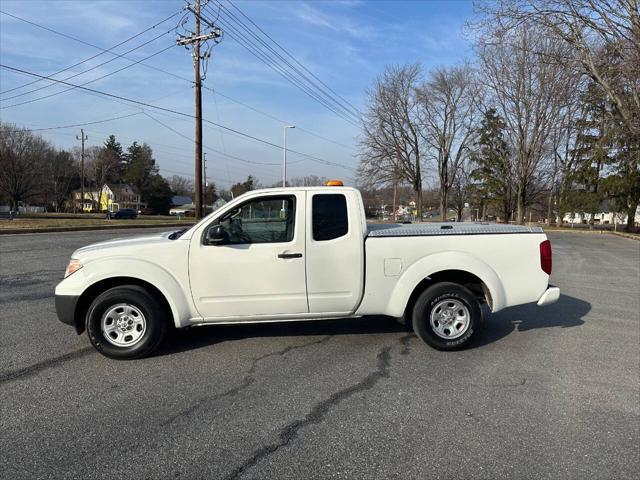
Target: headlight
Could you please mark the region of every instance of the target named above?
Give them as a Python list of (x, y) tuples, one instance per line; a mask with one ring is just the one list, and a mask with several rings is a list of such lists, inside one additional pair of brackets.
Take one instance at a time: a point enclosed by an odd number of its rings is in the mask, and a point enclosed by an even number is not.
[(82, 268), (82, 265), (79, 259), (71, 259), (65, 271), (64, 279), (65, 278), (66, 278), (78, 270)]

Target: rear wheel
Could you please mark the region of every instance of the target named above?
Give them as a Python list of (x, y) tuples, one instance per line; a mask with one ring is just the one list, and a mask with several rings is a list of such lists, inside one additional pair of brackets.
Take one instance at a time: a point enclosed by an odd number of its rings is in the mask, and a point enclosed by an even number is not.
[(129, 359), (138, 358), (148, 355), (160, 344), (167, 330), (167, 314), (161, 304), (142, 287), (134, 285), (113, 287), (99, 295), (93, 302), (88, 311), (86, 319), (86, 328), (90, 341), (99, 352), (108, 357), (118, 359)]
[(463, 348), (468, 345), (480, 327), (482, 316), (480, 304), (472, 292), (459, 284), (448, 282), (442, 282), (428, 287), (417, 299), (412, 314), (412, 322), (414, 330), (421, 339), (434, 348), (441, 350), (454, 350)]

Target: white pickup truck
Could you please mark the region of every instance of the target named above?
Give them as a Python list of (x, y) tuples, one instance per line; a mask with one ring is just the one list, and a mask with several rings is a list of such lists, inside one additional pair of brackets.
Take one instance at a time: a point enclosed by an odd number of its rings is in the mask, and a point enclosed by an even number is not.
[(62, 281), (55, 290), (58, 319), (75, 327), (79, 335), (86, 329), (91, 342), (100, 353), (113, 358), (135, 358), (147, 355), (158, 346), (170, 324), (178, 328), (201, 325), (293, 321), (385, 315), (404, 320), (423, 341), (440, 350), (453, 350), (466, 346), (478, 331), (482, 318), (481, 304), (486, 302), (493, 313), (510, 306), (533, 302), (543, 306), (557, 301), (561, 292), (548, 284), (551, 267), (551, 245), (540, 228), (534, 227), (472, 223), (367, 225), (360, 192), (350, 187), (326, 187), (259, 189), (236, 198), (189, 229), (129, 239), (110, 240), (75, 250)]

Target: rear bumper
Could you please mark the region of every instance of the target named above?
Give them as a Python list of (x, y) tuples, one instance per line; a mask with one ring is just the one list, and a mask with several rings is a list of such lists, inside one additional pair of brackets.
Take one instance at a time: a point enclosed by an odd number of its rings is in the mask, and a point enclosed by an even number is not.
[(69, 325), (76, 326), (75, 319), (75, 311), (79, 296), (71, 295), (55, 295), (55, 302), (56, 312), (59, 319), (62, 322)]
[(560, 289), (557, 287), (549, 286), (539, 299), (537, 303), (538, 306), (542, 306), (549, 305), (555, 303), (559, 299), (560, 295)]

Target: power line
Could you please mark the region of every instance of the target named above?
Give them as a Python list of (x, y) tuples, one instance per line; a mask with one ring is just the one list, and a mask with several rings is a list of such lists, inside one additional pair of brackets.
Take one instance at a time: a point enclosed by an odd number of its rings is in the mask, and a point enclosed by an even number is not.
[(4, 109), (20, 106), (32, 103), (62, 94), (79, 87), (90, 84), (113, 75), (132, 67), (145, 60), (147, 60), (160, 54), (174, 47), (176, 45), (170, 45), (136, 62), (130, 64), (91, 80), (84, 82), (77, 87), (73, 87), (54, 93), (33, 99), (1, 107)]
[[(76, 133), (71, 133), (56, 131), (59, 129), (71, 128), (115, 120), (132, 116), (144, 114), (148, 115), (148, 112), (141, 111), (133, 114), (88, 123), (42, 128), (23, 127), (14, 129), (16, 130), (27, 129), (31, 131), (46, 131), (51, 134), (77, 138)], [(271, 175), (275, 183), (278, 178), (277, 174), (273, 174), (273, 169), (267, 167), (274, 165), (280, 166), (280, 163), (266, 163), (252, 162), (218, 150), (210, 147), (205, 147), (206, 150), (222, 155), (225, 160), (227, 157), (244, 163), (251, 164), (254, 169), (249, 172), (255, 172), (255, 169), (261, 169), (260, 177)], [(170, 158), (172, 162), (184, 165), (192, 166), (192, 159), (187, 159), (166, 150), (163, 148), (168, 148), (182, 153), (183, 149), (174, 145), (163, 144), (156, 141), (152, 141), (154, 152), (158, 152), (165, 155)], [(96, 135), (107, 135), (115, 134), (117, 138), (135, 141), (139, 139), (122, 134), (117, 131), (100, 131), (91, 129), (84, 132)], [(247, 174), (247, 170), (239, 169), (232, 165), (232, 171), (241, 177)], [(233, 183), (227, 162), (225, 162), (225, 167), (227, 171), (227, 183)], [(160, 166), (161, 170), (182, 175), (194, 177), (194, 174), (187, 174), (180, 172), (173, 172)], [(167, 126), (169, 129), (191, 141), (192, 139)], [(291, 164), (303, 161), (299, 160), (294, 162), (288, 162)]]
[[(348, 121), (359, 120), (352, 112), (333, 96), (317, 84), (266, 42), (237, 17), (220, 4), (226, 22), (233, 22), (233, 28), (230, 23), (225, 23), (227, 30), (231, 29), (238, 38), (235, 39), (246, 48), (248, 43), (254, 51), (260, 54), (259, 58), (271, 68), (276, 67), (278, 73), (305, 93), (342, 118)], [(260, 44), (256, 44), (251, 38), (247, 37), (243, 30)]]
[[(228, 100), (241, 106), (280, 123), (288, 125), (295, 122), (286, 121), (277, 117), (231, 97), (218, 91), (211, 87), (202, 87), (211, 91), (214, 95), (220, 96)], [(296, 123), (296, 129), (317, 138), (344, 148), (349, 150), (353, 150), (353, 147), (336, 141), (318, 134), (299, 126)]]
[[(259, 162), (249, 160), (238, 157), (204, 145), (203, 146), (204, 149), (218, 154), (241, 162), (254, 165), (274, 166), (278, 166), (281, 164), (279, 162), (275, 163)], [(187, 139), (191, 142), (194, 142), (194, 139), (182, 133), (149, 114), (147, 111), (142, 113), (159, 124), (183, 138)]]
[(65, 129), (79, 127), (83, 127), (89, 125), (104, 123), (135, 116), (145, 113), (142, 111), (129, 114), (101, 120), (81, 123), (61, 126), (56, 126), (52, 127), (29, 129), (32, 131), (44, 131), (61, 129)]
[[(91, 43), (72, 36), (37, 23), (1, 10), (0, 13), (50, 32), (63, 37), (91, 47), (113, 55), (109, 50)], [(141, 62), (140, 64), (151, 69), (171, 76), (192, 83), (192, 81), (186, 78), (169, 71), (150, 65)], [(172, 15), (172, 18), (182, 12), (179, 11)], [(124, 56), (123, 58), (133, 61), (133, 59)]]
[(230, 0), (228, 0), (229, 4), (235, 9), (281, 50), (314, 78), (322, 85), (337, 97), (352, 108), (359, 120), (362, 116), (362, 112), (356, 107), (326, 84), (287, 50), (283, 47), (265, 31), (258, 25)]
[[(61, 80), (69, 80), (85, 74), (91, 71), (95, 70), (120, 58), (127, 54), (140, 49), (166, 35), (172, 31), (170, 30), (136, 46), (125, 52), (92, 67), (64, 78)], [(1, 99), (3, 102), (9, 100), (27, 95), (54, 86), (54, 84), (49, 84), (30, 90), (26, 92), (20, 93)], [(152, 57), (147, 57), (137, 62), (138, 63)], [(92, 82), (97, 80), (105, 77), (100, 77), (100, 78), (92, 80)], [(48, 96), (40, 97), (41, 98), (48, 98)], [(39, 100), (37, 97), (34, 101)], [(130, 66), (137, 64), (133, 63)]]
[(234, 40), (251, 54), (304, 93), (311, 98), (319, 103), (339, 117), (354, 126), (359, 126), (355, 122), (321, 98), (309, 88), (280, 66), (275, 63), (266, 55), (260, 50), (255, 48), (252, 43), (241, 36), (235, 36), (235, 31), (227, 25), (225, 28), (225, 35)]
[(304, 93), (341, 118), (354, 126), (358, 127), (357, 119), (348, 115), (333, 105), (293, 73), (280, 64), (266, 51), (242, 33), (238, 31), (228, 23), (224, 23), (225, 34), (233, 39), (255, 57)]
[[(176, 16), (180, 13), (180, 10), (138, 33), (126, 39), (107, 49), (101, 49), (102, 51), (94, 55), (55, 72), (50, 76), (55, 76), (92, 60), (106, 53), (111, 53), (111, 51), (152, 30)], [(0, 96), (31, 85), (41, 81), (42, 80), (38, 79), (16, 87), (0, 92)], [(21, 18), (0, 11), (0, 12), (39, 27), (40, 28), (45, 28), (47, 27), (40, 26)], [(3, 100), (7, 100), (15, 97), (9, 97)], [(77, 42), (81, 40), (73, 39)], [(118, 55), (120, 58), (122, 55)]]
[[(74, 84), (39, 74), (0, 63), (1, 68), (34, 77), (39, 78), (58, 83), (96, 94), (115, 99), (174, 114), (188, 118), (195, 118), (190, 114), (140, 101), (79, 85)], [(278, 149), (282, 149), (282, 146), (240, 131), (227, 126), (203, 119), (204, 122), (255, 141)], [(286, 149), (291, 153), (296, 154), (317, 162), (327, 165), (342, 168), (353, 171), (353, 168), (333, 162), (311, 155), (291, 149)]]
[(291, 54), (279, 44), (237, 7), (230, 1), (231, 5), (266, 37), (298, 65), (308, 73), (322, 85), (319, 84), (290, 62), (284, 57), (262, 38), (253, 31), (239, 18), (219, 1), (215, 0), (221, 9), (221, 13), (233, 21), (263, 45), (300, 77), (331, 102), (347, 114), (354, 117), (358, 121), (360, 121), (361, 114), (356, 108), (343, 98), (337, 94)]
[[(299, 122), (286, 121), (278, 119), (271, 115), (214, 89), (203, 85), (204, 88), (231, 101), (262, 115), (285, 124), (296, 123), (297, 129), (323, 140), (349, 149), (353, 148), (322, 136), (299, 126)], [(109, 53), (110, 55), (117, 56), (111, 52), (116, 46), (106, 49), (91, 43), (51, 28), (26, 19), (10, 13), (0, 10), (0, 13), (36, 27), (82, 44), (99, 50), (103, 53)], [(180, 80), (193, 84), (193, 81), (185, 77), (152, 65), (148, 64), (143, 61), (137, 63), (142, 66), (167, 75)], [(169, 17), (155, 25), (158, 25), (178, 15), (182, 11), (177, 11)], [(21, 88), (36, 82), (40, 82), (43, 79), (38, 79), (33, 82), (14, 88)], [(50, 75), (52, 76), (74, 67), (72, 66)], [(123, 55), (122, 58), (133, 62), (135, 60)], [(11, 89), (1, 93), (7, 93), (15, 89)], [(86, 92), (92, 95), (94, 93)]]

